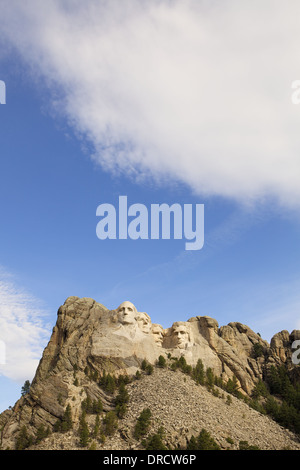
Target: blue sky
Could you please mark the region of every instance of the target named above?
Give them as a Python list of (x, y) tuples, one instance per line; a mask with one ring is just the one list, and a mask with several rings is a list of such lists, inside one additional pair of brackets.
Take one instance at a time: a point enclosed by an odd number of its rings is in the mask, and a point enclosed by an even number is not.
[[(297, 49), (300, 35), (296, 19), (299, 8), (298, 2), (291, 2), (289, 11), (283, 9), (280, 2), (253, 2), (246, 8), (235, 2), (155, 1), (144, 3), (136, 0), (117, 3), (47, 0), (42, 11), (35, 0), (24, 3), (13, 0), (3, 6), (3, 19), (0, 29), (0, 79), (6, 82), (6, 105), (0, 105), (1, 156), (0, 161), (0, 339), (6, 343), (6, 365), (0, 365), (0, 411), (15, 403), (25, 379), (32, 379), (39, 359), (50, 337), (58, 308), (68, 296), (91, 297), (113, 310), (124, 300), (131, 300), (139, 311), (146, 311), (154, 322), (167, 326), (196, 315), (209, 315), (218, 320), (220, 326), (235, 320), (246, 324), (268, 341), (278, 331), (300, 329), (299, 221), (300, 177), (299, 141), (300, 107), (291, 103), (291, 83), (300, 77)], [(96, 207), (102, 203), (118, 204), (119, 195), (127, 195), (129, 204), (141, 203), (148, 207), (155, 203), (205, 204), (205, 244), (200, 251), (184, 251), (184, 240), (99, 240), (96, 236)]]

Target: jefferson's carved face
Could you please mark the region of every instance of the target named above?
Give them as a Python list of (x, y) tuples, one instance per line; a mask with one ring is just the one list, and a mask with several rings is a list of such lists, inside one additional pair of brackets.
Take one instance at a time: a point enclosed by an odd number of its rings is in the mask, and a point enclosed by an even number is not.
[(145, 333), (149, 333), (151, 330), (151, 320), (148, 314), (147, 314), (143, 312), (138, 312), (136, 319), (137, 319), (138, 325), (141, 331)]
[(119, 306), (117, 310), (118, 318), (119, 322), (123, 324), (124, 325), (128, 324), (132, 324), (135, 320), (135, 319), (137, 312), (135, 307), (131, 302), (127, 301), (125, 301)]
[(181, 349), (184, 349), (186, 346), (190, 341), (190, 337), (187, 326), (180, 322), (178, 322), (173, 325), (172, 334), (176, 343), (176, 346)]

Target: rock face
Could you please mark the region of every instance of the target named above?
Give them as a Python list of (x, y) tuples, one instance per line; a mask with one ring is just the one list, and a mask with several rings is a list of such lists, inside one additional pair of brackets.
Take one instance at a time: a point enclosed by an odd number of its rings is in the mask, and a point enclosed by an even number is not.
[(183, 356), (188, 364), (195, 366), (200, 358), (206, 369), (210, 368), (225, 381), (235, 377), (242, 392), (249, 395), (258, 380), (264, 377), (271, 365), (285, 364), (287, 368), (293, 368), (292, 359), (292, 342), (296, 339), (300, 339), (300, 331), (293, 331), (290, 335), (286, 330), (276, 334), (272, 339), (270, 345), (245, 325), (236, 322), (220, 327), (215, 319), (207, 316), (194, 317), (185, 322), (177, 322), (165, 330), (161, 325), (152, 324), (150, 317), (144, 312), (138, 312), (131, 302), (125, 301), (115, 310), (110, 310), (101, 304), (90, 298), (69, 297), (58, 310), (57, 321), (48, 344), (44, 351), (28, 394), (18, 400), (12, 410), (8, 410), (0, 415), (1, 439), (2, 448), (14, 448), (18, 432), (23, 424), (29, 427), (34, 435), (41, 425), (52, 427), (58, 419), (62, 418), (67, 405), (71, 404), (73, 420), (78, 421), (81, 411), (81, 401), (87, 395), (93, 400), (101, 399), (105, 412), (113, 408), (112, 398), (99, 387), (96, 380), (91, 381), (87, 375), (100, 378), (103, 374), (126, 375), (132, 376), (139, 370), (144, 359), (154, 365), (160, 356), (179, 358)]

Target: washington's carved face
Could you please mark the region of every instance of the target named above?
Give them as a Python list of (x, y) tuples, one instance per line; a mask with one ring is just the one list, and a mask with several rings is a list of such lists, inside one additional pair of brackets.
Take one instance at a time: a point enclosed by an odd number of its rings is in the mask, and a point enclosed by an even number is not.
[(190, 335), (188, 331), (188, 329), (186, 325), (180, 322), (178, 322), (173, 325), (172, 334), (176, 343), (176, 346), (180, 349), (184, 349), (186, 346), (190, 341)]
[(119, 322), (123, 324), (124, 325), (131, 324), (135, 322), (137, 313), (135, 306), (130, 302), (129, 301), (125, 301), (119, 306), (117, 310), (118, 318)]

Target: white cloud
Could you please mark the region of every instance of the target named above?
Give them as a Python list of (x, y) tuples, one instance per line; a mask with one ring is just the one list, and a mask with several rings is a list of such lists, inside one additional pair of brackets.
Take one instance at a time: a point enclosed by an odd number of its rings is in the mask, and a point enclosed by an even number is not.
[(50, 337), (50, 329), (44, 324), (45, 316), (45, 312), (41, 306), (41, 302), (18, 286), (14, 279), (2, 269), (0, 269), (0, 340), (5, 346), (5, 361), (0, 360), (0, 374), (17, 381), (22, 382), (28, 379), (32, 380), (43, 351)]
[(1, 27), (6, 38), (17, 47), (35, 75), (46, 78), (47, 84), (55, 89), (54, 107), (65, 115), (76, 131), (88, 138), (94, 147), (93, 159), (110, 171), (122, 171), (139, 180), (150, 175), (159, 180), (165, 178), (182, 181), (199, 193), (224, 196), (248, 203), (271, 196), (286, 206), (298, 207), (300, 199), (300, 108), (291, 102), (291, 83), (300, 77), (298, 56), (300, 3), (296, 0), (290, 0), (287, 4), (277, 0), (254, 0), (248, 3), (231, 0), (209, 2), (196, 0), (154, 0), (145, 2), (136, 0), (108, 1), (83, 0), (71, 1), (48, 0), (41, 6), (38, 0), (12, 0), (1, 6)]

